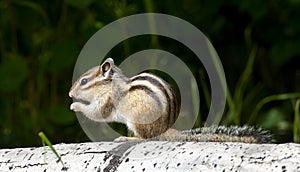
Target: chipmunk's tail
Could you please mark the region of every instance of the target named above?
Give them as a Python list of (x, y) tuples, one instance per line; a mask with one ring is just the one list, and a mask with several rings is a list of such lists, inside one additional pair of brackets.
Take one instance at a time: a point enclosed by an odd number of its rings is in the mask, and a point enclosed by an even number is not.
[(255, 127), (246, 125), (241, 127), (239, 126), (214, 126), (199, 128), (188, 130), (184, 130), (180, 136), (182, 137), (186, 137), (187, 142), (188, 141), (193, 141), (218, 142), (235, 142), (256, 143), (270, 143), (274, 141), (270, 132), (270, 131), (264, 129), (260, 127)]

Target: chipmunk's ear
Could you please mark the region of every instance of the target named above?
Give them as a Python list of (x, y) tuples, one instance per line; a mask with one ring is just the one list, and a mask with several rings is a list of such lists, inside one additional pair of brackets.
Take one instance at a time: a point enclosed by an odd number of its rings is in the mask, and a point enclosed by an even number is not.
[(106, 59), (102, 65), (101, 64), (100, 69), (102, 76), (107, 76), (109, 75), (111, 70), (114, 65), (114, 62), (112, 58), (107, 58), (109, 59)]

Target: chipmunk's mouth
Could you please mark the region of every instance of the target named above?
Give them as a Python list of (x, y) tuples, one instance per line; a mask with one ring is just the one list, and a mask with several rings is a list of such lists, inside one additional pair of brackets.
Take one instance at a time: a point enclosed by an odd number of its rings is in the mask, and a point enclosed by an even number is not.
[(91, 102), (81, 99), (79, 99), (73, 98), (73, 103), (77, 102), (87, 105), (91, 104), (89, 103)]

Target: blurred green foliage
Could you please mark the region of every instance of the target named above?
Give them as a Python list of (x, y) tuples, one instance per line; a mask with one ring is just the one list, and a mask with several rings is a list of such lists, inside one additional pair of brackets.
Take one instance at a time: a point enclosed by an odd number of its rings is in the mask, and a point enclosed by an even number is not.
[[(250, 116), (261, 100), (268, 96), (290, 93), (296, 93), (300, 91), (300, 48), (300, 0), (261, 1), (213, 0), (162, 1), (146, 0), (142, 1), (120, 0), (116, 1), (106, 0), (67, 0), (63, 1), (31, 0), (1, 0), (0, 6), (0, 147), (33, 146), (41, 144), (37, 134), (41, 130), (45, 131), (53, 143), (88, 141), (79, 124), (74, 113), (69, 110), (71, 100), (68, 96), (74, 64), (83, 45), (95, 32), (105, 25), (119, 18), (134, 14), (149, 12), (163, 13), (176, 16), (190, 22), (202, 31), (212, 42), (219, 55), (225, 70), (229, 94), (228, 104), (223, 123), (241, 125), (249, 121)], [(192, 52), (176, 41), (161, 37), (141, 36), (124, 41), (110, 52), (118, 63), (127, 56), (137, 51), (152, 48), (159, 48), (171, 52), (181, 58), (186, 64), (190, 66), (198, 81), (207, 88), (200, 93), (208, 100), (207, 94), (209, 83), (207, 76), (203, 74), (203, 69)], [(263, 105), (252, 120), (252, 124), (261, 125), (272, 130), (278, 141), (293, 141), (293, 127), (295, 110), (297, 96), (292, 96), (281, 101), (275, 99)], [(206, 114), (209, 106), (205, 102), (201, 107), (201, 114)], [(205, 121), (205, 116), (201, 116), (201, 121)]]

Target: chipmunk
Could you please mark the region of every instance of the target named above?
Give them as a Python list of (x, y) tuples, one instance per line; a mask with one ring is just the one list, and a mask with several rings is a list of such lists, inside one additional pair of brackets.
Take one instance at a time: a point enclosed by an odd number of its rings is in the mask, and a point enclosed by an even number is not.
[(271, 137), (269, 132), (260, 128), (256, 129), (248, 126), (240, 127), (233, 126), (229, 127), (219, 126), (206, 127), (202, 128), (182, 131), (175, 130), (172, 127), (176, 120), (179, 113), (179, 105), (173, 90), (168, 83), (161, 78), (151, 73), (142, 73), (130, 78), (126, 77), (118, 67), (114, 65), (113, 59), (108, 58), (99, 66), (93, 67), (82, 75), (72, 86), (69, 92), (69, 96), (74, 99), (70, 109), (76, 112), (80, 112), (90, 119), (99, 122), (119, 122), (125, 124), (136, 137), (120, 137), (115, 141), (135, 140), (144, 139), (170, 141), (216, 141), (222, 142), (226, 141), (237, 142), (260, 143), (271, 142)]

